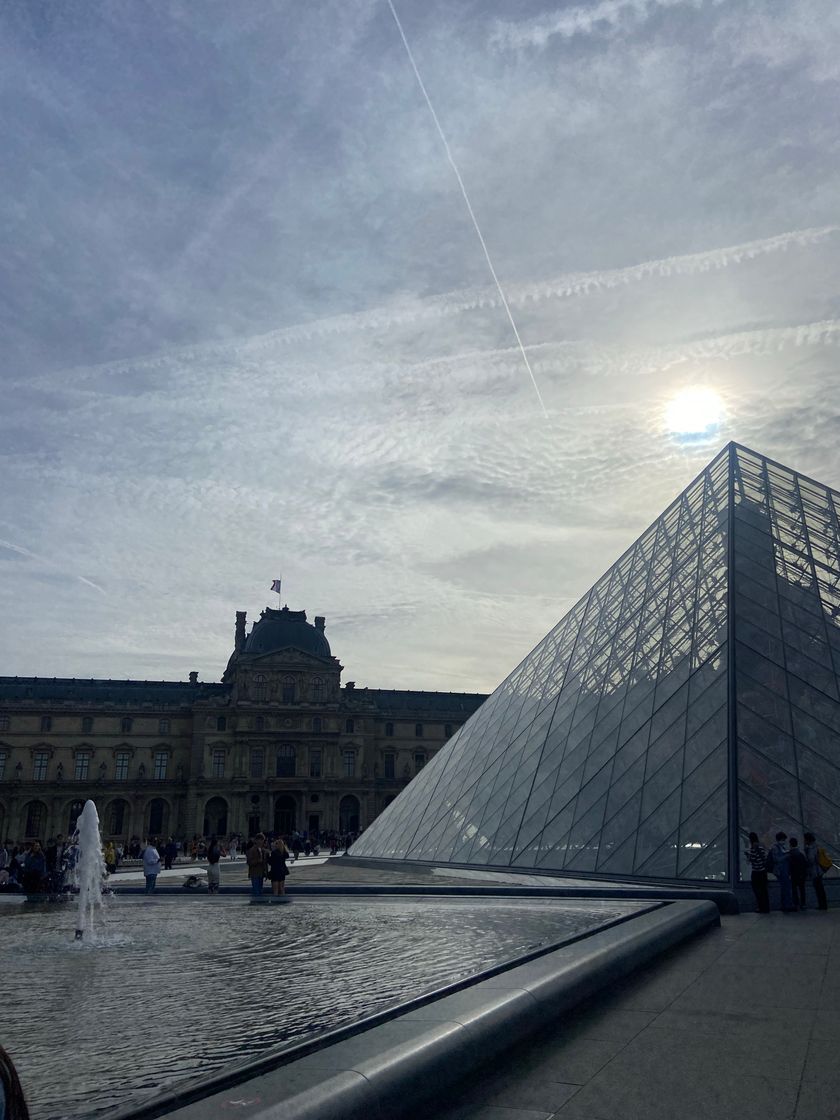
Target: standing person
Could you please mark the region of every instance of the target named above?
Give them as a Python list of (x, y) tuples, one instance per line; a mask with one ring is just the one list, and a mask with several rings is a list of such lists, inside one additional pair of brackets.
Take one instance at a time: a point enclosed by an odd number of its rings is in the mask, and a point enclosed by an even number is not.
[(28, 893), (40, 893), (43, 889), (43, 885), (46, 874), (46, 859), (39, 842), (35, 841), (25, 856), (23, 864), (23, 888)]
[(150, 838), (142, 855), (143, 863), (143, 868), (146, 882), (145, 893), (152, 893), (156, 885), (156, 879), (161, 869), (161, 861), (160, 854)]
[(759, 913), (770, 913), (767, 873), (767, 850), (759, 841), (758, 835), (754, 832), (749, 833), (750, 847), (744, 852), (751, 865), (751, 883)]
[(215, 834), (211, 836), (207, 852), (208, 867), (207, 872), (207, 877), (208, 889), (210, 893), (218, 893), (220, 882), (220, 868), (219, 863), (221, 856), (221, 849)]
[(30, 1115), (20, 1081), (9, 1054), (0, 1045), (0, 1120), (29, 1120)]
[(262, 895), (263, 883), (266, 873), (266, 860), (265, 837), (261, 833), (256, 836), (253, 844), (247, 849), (246, 858), (248, 873), (251, 883), (251, 889), (252, 897), (258, 897)]
[(824, 869), (819, 862), (819, 851), (814, 834), (806, 832), (803, 837), (805, 845), (804, 852), (807, 864), (808, 876), (812, 883), (817, 900), (819, 910), (824, 911), (828, 909), (827, 899), (823, 881)]
[(164, 869), (168, 870), (172, 869), (173, 863), (177, 855), (177, 844), (171, 835), (168, 839), (164, 848)]
[(780, 885), (780, 904), (783, 912), (789, 913), (795, 910), (793, 899), (788, 850), (785, 843), (788, 835), (781, 831), (776, 834), (775, 841), (769, 852), (770, 862), (769, 870), (774, 874)]
[(278, 837), (274, 842), (269, 857), (269, 869), (273, 896), (279, 896), (285, 894), (285, 880), (288, 874), (288, 868), (286, 860), (290, 853), (283, 839)]
[(110, 840), (104, 845), (103, 856), (108, 874), (114, 874), (117, 865), (116, 860), (116, 851), (113, 842)]
[(798, 846), (798, 841), (796, 837), (789, 837), (789, 862), (794, 908), (803, 912), (806, 908), (806, 891), (805, 886), (808, 875), (808, 867), (807, 858)]

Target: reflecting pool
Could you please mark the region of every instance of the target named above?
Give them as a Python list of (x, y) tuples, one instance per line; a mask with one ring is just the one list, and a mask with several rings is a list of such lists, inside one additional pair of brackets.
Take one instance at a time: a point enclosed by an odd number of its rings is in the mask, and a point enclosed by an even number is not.
[(3, 968), (0, 1037), (18, 1067), (34, 1120), (87, 1117), (102, 1109), (129, 1104), (174, 1083), (358, 1019), (538, 948), (644, 908), (643, 903), (523, 899), (303, 897), (287, 905), (249, 906), (244, 899), (114, 900), (96, 937), (74, 942), (72, 906), (0, 905)]

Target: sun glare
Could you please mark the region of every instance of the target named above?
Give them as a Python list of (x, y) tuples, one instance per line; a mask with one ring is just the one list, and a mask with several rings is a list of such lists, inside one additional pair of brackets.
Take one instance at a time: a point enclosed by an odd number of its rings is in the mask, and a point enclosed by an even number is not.
[(695, 387), (681, 391), (665, 407), (665, 427), (672, 434), (685, 437), (697, 437), (714, 433), (720, 426), (723, 420), (725, 411), (722, 399), (718, 393), (708, 388)]

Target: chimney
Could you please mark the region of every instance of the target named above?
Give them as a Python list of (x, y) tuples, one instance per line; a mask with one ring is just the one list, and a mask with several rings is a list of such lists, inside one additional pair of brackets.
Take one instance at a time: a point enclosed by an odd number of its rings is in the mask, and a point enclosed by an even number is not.
[(241, 652), (244, 647), (245, 641), (246, 611), (236, 611), (235, 641), (234, 652), (237, 653)]
[(323, 633), (325, 630), (325, 616), (315, 616), (314, 621), (315, 628), (319, 631)]
[(197, 671), (191, 671), (189, 674), (189, 680), (191, 685), (196, 685), (198, 682), (198, 675), (199, 675)]

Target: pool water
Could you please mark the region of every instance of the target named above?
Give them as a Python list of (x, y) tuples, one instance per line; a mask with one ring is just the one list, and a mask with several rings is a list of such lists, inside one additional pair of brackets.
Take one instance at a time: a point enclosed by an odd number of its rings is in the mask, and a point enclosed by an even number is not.
[(18, 1068), (34, 1120), (87, 1117), (100, 1110), (138, 1102), (163, 1087), (359, 1019), (554, 942), (644, 908), (644, 904), (620, 901), (447, 898), (296, 898), (292, 904), (249, 906), (244, 899), (114, 900), (94, 941), (74, 942), (75, 907), (0, 906), (3, 969), (0, 996), (0, 1039)]

